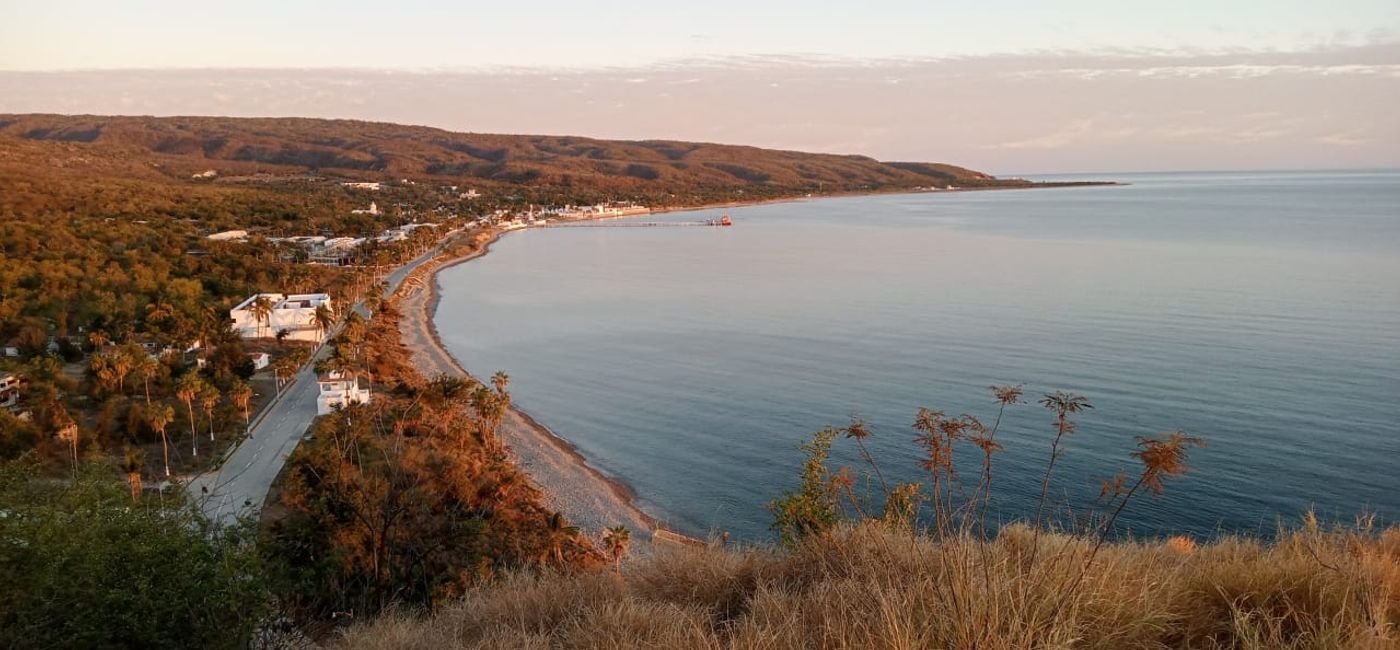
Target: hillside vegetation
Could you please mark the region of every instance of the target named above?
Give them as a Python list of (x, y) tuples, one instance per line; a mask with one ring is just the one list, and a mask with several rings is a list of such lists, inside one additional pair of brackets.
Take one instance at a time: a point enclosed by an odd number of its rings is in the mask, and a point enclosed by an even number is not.
[[(0, 160), (15, 154), (44, 157), (60, 166), (81, 168), (87, 173), (119, 173), (148, 179), (165, 178), (184, 180), (211, 167), (224, 176), (315, 173), (366, 180), (430, 179), (491, 185), (553, 186), (622, 192), (659, 199), (680, 195), (708, 195), (742, 189), (746, 195), (828, 191), (848, 191), (954, 185), (961, 187), (1029, 186), (1027, 181), (1003, 180), (953, 165), (925, 163), (884, 163), (865, 156), (800, 153), (741, 146), (656, 140), (614, 141), (580, 137), (457, 133), (434, 128), (342, 120), (185, 117), (156, 118), (0, 114)], [(41, 143), (49, 146), (25, 152), (21, 143)]]

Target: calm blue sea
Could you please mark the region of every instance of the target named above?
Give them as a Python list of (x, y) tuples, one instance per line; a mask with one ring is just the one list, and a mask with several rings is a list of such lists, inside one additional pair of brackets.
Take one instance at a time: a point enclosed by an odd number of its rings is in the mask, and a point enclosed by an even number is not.
[[(1094, 404), (1068, 443), (1052, 492), (1076, 505), (1097, 494), (1098, 479), (1133, 467), (1134, 437), (1181, 428), (1210, 444), (1192, 455), (1193, 473), (1129, 508), (1122, 522), (1136, 535), (1272, 530), (1279, 519), (1292, 520), (1308, 508), (1345, 520), (1367, 510), (1400, 521), (1400, 171), (1114, 174), (1127, 186), (838, 198), (669, 215), (671, 221), (733, 216), (733, 228), (601, 228), (524, 231), (507, 235), (482, 259), (444, 271), (437, 325), (451, 352), (479, 376), (505, 369), (518, 405), (577, 446), (596, 466), (635, 487), (646, 509), (687, 533), (729, 530), (739, 539), (766, 540), (770, 518), (763, 505), (797, 482), (798, 444), (813, 431), (858, 414), (874, 425), (873, 449), (891, 478), (916, 479), (918, 453), (910, 426), (918, 406), (993, 417), (989, 384), (1023, 383), (1029, 399), (1057, 389), (1082, 393)], [(999, 438), (1007, 448), (997, 461), (996, 517), (1005, 522), (1032, 512), (1053, 431), (1051, 414), (1033, 403), (1010, 410)], [(835, 462), (858, 463), (854, 448), (838, 443)]]

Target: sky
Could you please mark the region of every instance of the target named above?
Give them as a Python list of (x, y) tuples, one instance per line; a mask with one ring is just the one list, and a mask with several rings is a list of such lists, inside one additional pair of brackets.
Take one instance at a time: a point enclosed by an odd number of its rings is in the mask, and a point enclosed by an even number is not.
[(588, 2), (434, 3), (421, 1), (320, 3), (255, 0), (231, 3), (0, 0), (0, 112), (337, 117), (424, 124), (453, 130), (701, 140), (875, 156), (887, 160), (938, 160), (1001, 172), (1398, 166), (1400, 156), (1400, 3), (1395, 0), (1136, 2), (983, 0), (979, 2), (827, 1)]

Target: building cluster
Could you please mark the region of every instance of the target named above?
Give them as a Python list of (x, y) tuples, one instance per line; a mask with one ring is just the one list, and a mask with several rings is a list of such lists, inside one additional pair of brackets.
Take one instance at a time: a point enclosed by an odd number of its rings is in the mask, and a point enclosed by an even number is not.
[(354, 264), (358, 258), (361, 247), (371, 242), (390, 243), (407, 240), (414, 231), (421, 228), (436, 228), (440, 226), (435, 223), (413, 223), (387, 229), (378, 235), (370, 237), (329, 237), (312, 235), (284, 237), (270, 237), (267, 241), (288, 244), (305, 252), (305, 258), (309, 263), (343, 266)]
[(318, 308), (324, 307), (324, 312), (334, 313), (331, 296), (323, 293), (302, 294), (258, 293), (246, 299), (229, 312), (233, 330), (244, 338), (259, 338), (274, 337), (285, 331), (282, 337), (289, 340), (319, 342), (325, 333), (323, 321), (318, 320)]
[(548, 207), (540, 206), (530, 206), (525, 212), (514, 212), (507, 210), (498, 210), (477, 220), (478, 224), (495, 226), (505, 230), (511, 230), (568, 221), (616, 218), (649, 214), (652, 210), (648, 207), (631, 203), (606, 203), (584, 206), (569, 205)]

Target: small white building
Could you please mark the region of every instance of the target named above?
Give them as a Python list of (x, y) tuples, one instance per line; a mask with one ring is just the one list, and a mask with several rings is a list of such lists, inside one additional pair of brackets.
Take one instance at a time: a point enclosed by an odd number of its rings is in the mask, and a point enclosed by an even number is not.
[(16, 406), (18, 402), (21, 385), (21, 380), (17, 375), (10, 373), (0, 373), (0, 408), (12, 408)]
[(317, 415), (328, 415), (338, 408), (345, 408), (352, 404), (366, 404), (370, 402), (371, 392), (368, 386), (361, 386), (358, 377), (348, 376), (339, 371), (332, 371), (318, 377)]
[(374, 191), (378, 191), (381, 187), (381, 183), (377, 182), (342, 182), (341, 185), (346, 188), (367, 190)]
[(216, 241), (243, 241), (247, 239), (249, 233), (245, 230), (230, 230), (208, 235), (205, 239)]
[[(229, 312), (233, 327), (243, 338), (275, 337), (279, 331), (286, 330), (288, 340), (318, 342), (323, 332), (318, 329), (315, 319), (316, 309), (321, 306), (333, 308), (330, 296), (324, 293), (287, 295), (271, 293), (264, 293), (251, 296)], [(261, 318), (255, 312), (253, 305), (261, 297), (266, 297), (272, 304), (270, 311)]]
[(270, 355), (265, 352), (257, 352), (249, 355), (251, 361), (255, 372), (268, 367), (270, 362)]
[(379, 215), (380, 213), (377, 203), (372, 201), (367, 209), (358, 209), (352, 210), (352, 214), (356, 214)]

